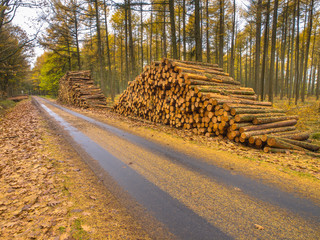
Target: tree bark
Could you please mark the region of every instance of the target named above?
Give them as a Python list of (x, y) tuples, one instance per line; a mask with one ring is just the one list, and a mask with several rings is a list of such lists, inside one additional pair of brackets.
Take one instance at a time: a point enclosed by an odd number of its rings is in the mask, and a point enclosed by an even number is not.
[(196, 51), (196, 61), (202, 62), (202, 42), (201, 38), (200, 21), (200, 5), (199, 1), (201, 0), (195, 0), (195, 41), (196, 47), (195, 45)]
[(211, 62), (210, 49), (209, 32), (209, 0), (206, 0), (206, 51), (207, 59), (206, 59), (209, 64)]
[(271, 54), (270, 66), (269, 85), (269, 101), (272, 102), (273, 102), (273, 81), (275, 57), (276, 45), (276, 38), (277, 22), (278, 4), (278, 0), (275, 0), (274, 3), (274, 11), (273, 18), (272, 35)]
[(223, 61), (224, 51), (223, 53), (224, 45), (224, 0), (219, 0), (219, 11), (220, 9), (219, 16), (219, 67), (222, 68), (223, 68)]
[(304, 70), (303, 83), (301, 97), (302, 102), (304, 102), (305, 98), (305, 93), (307, 78), (307, 74), (308, 60), (310, 43), (312, 27), (313, 19), (313, 10), (314, 0), (311, 0), (310, 6), (310, 10), (309, 19), (307, 30), (307, 42), (305, 56), (304, 64), (305, 62)]
[(233, 77), (235, 76), (234, 67), (234, 48), (235, 28), (236, 12), (236, 1), (234, 0), (233, 3), (234, 8), (233, 9), (233, 13), (232, 28), (231, 45), (231, 49), (230, 66), (230, 76)]
[(186, 48), (186, 7), (185, 3), (186, 5), (185, 1), (187, 0), (183, 0), (183, 60), (187, 61), (185, 60), (187, 60), (186, 53), (187, 55)]
[(99, 73), (101, 88), (104, 93), (105, 91), (105, 83), (103, 74), (104, 70), (104, 61), (102, 49), (101, 33), (100, 26), (100, 22), (99, 9), (98, 0), (94, 0), (95, 6), (96, 27), (97, 31), (97, 46), (99, 66)]
[(112, 77), (111, 60), (110, 53), (109, 36), (108, 30), (107, 13), (107, 8), (105, 0), (104, 0), (103, 5), (104, 3), (104, 9), (105, 21), (105, 25), (106, 43), (107, 52), (108, 68), (108, 82), (111, 83), (110, 86), (111, 93), (112, 92), (115, 90), (111, 87), (112, 85)]
[(296, 70), (295, 79), (296, 77), (295, 86), (295, 105), (297, 105), (299, 97), (300, 80), (299, 67), (299, 57), (300, 59), (299, 52), (299, 47), (300, 49), (299, 43), (300, 38), (299, 34), (300, 34), (299, 30), (300, 18), (299, 9), (300, 11), (300, 0), (297, 0), (297, 29), (296, 46)]
[(261, 14), (262, 4), (262, 0), (258, 0), (257, 8), (257, 12), (256, 31), (256, 44), (255, 63), (255, 77), (254, 88), (256, 92), (258, 92), (260, 79), (260, 61), (261, 35)]
[(174, 0), (169, 0), (169, 10), (170, 14), (171, 32), (171, 36), (173, 55), (173, 59), (177, 59), (178, 57), (177, 50), (176, 35), (175, 22), (174, 5)]
[(129, 51), (131, 66), (131, 75), (130, 79), (134, 79), (133, 78), (136, 73), (135, 61), (134, 50), (133, 38), (132, 25), (131, 7), (131, 0), (127, 0), (128, 4), (128, 22), (129, 40)]
[(270, 0), (268, 0), (267, 4), (266, 15), (265, 29), (264, 36), (264, 46), (263, 59), (261, 75), (260, 92), (260, 100), (263, 101), (265, 93), (265, 83), (267, 78), (268, 80), (268, 74), (266, 69), (268, 60), (268, 51), (269, 33), (269, 27), (270, 9)]

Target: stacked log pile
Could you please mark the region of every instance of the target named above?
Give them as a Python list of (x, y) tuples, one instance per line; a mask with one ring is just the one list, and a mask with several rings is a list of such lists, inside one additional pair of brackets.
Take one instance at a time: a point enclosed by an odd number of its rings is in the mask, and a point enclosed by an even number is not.
[(73, 72), (67, 72), (59, 81), (59, 99), (61, 102), (84, 108), (89, 108), (87, 107), (96, 108), (106, 108), (106, 99), (101, 89), (95, 86), (94, 82), (91, 78), (91, 71), (75, 71)]
[(262, 149), (267, 152), (302, 151), (307, 153), (318, 151), (320, 147), (306, 141), (309, 137), (308, 133), (298, 131), (295, 126), (298, 120), (298, 116), (287, 116), (285, 111), (273, 108), (271, 103), (257, 101), (257, 97), (253, 89), (243, 87), (215, 64), (164, 59), (160, 62), (153, 62), (150, 66), (146, 66), (143, 72), (133, 81), (128, 83), (128, 87), (119, 98), (119, 102), (114, 107), (115, 111), (126, 116), (130, 115), (179, 128), (191, 130), (196, 134), (202, 134), (209, 137), (216, 136), (228, 139)]

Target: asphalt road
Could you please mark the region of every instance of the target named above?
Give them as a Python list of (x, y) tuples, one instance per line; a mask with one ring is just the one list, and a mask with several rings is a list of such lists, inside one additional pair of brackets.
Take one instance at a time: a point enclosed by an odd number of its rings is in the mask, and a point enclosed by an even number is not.
[(82, 156), (88, 164), (104, 181), (106, 187), (110, 188), (146, 228), (155, 239), (173, 238), (182, 239), (320, 239), (320, 206), (312, 201), (281, 190), (208, 163), (202, 159), (194, 157), (170, 147), (161, 145), (75, 112), (46, 100), (34, 97), (34, 101), (50, 121), (63, 128), (64, 135)]

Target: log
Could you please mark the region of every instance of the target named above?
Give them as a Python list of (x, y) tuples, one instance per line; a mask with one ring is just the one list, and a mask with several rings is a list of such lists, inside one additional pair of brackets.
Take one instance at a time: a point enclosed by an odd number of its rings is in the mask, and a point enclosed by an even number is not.
[(293, 119), (291, 120), (282, 121), (278, 122), (270, 123), (265, 124), (257, 125), (246, 126), (242, 127), (239, 129), (240, 133), (251, 131), (266, 129), (273, 128), (277, 128), (281, 127), (290, 126), (296, 125), (297, 121), (298, 120)]
[(277, 148), (288, 149), (303, 151), (305, 151), (305, 149), (301, 147), (294, 144), (289, 143), (284, 141), (279, 138), (268, 138), (267, 142), (268, 146)]
[[(231, 115), (242, 114), (250, 114), (267, 113), (283, 113), (287, 112), (285, 110), (275, 109), (271, 109), (247, 108), (232, 108), (230, 111)], [(280, 119), (279, 121), (281, 121)]]
[(249, 108), (258, 109), (272, 109), (271, 105), (269, 106), (262, 106), (251, 104), (245, 104), (229, 103), (223, 103), (223, 107), (226, 111), (230, 111), (233, 108), (244, 108), (251, 109)]
[(287, 153), (285, 154), (291, 153), (291, 151), (287, 149), (278, 148), (274, 148), (267, 146), (265, 147), (263, 148), (265, 149), (263, 149), (265, 153)]
[(234, 119), (235, 119), (236, 122), (251, 122), (253, 119), (261, 117), (271, 117), (278, 116), (282, 116), (285, 114), (279, 113), (263, 113), (259, 114), (242, 114), (236, 115)]
[(299, 117), (295, 115), (293, 116), (287, 116), (273, 117), (257, 118), (253, 119), (253, 124), (257, 125), (258, 124), (263, 124), (268, 123), (281, 121), (285, 120), (289, 120), (294, 119), (298, 120), (299, 118)]
[(308, 140), (308, 139), (310, 135), (308, 132), (295, 131), (289, 132), (291, 131), (286, 132), (288, 131), (277, 134), (274, 134), (274, 133), (270, 136), (277, 136), (283, 138), (291, 139), (294, 140), (303, 141)]
[(245, 139), (247, 139), (252, 136), (268, 134), (276, 132), (280, 132), (294, 130), (296, 129), (295, 126), (290, 126), (288, 127), (283, 127), (267, 129), (260, 130), (254, 131), (245, 132), (241, 133), (241, 137)]
[(309, 149), (308, 150), (316, 152), (317, 151), (320, 149), (320, 146), (310, 143), (303, 141), (299, 141), (285, 138), (281, 138), (279, 137), (278, 139), (285, 142), (301, 147), (305, 149)]

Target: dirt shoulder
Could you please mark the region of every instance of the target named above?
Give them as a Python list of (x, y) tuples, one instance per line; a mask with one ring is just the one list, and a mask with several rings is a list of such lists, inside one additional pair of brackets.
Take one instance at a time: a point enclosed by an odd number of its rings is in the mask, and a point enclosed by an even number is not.
[(71, 239), (149, 239), (148, 235), (143, 231), (141, 227), (120, 204), (117, 200), (104, 186), (77, 154), (56, 131), (51, 130), (37, 110), (29, 100), (20, 103), (3, 117), (0, 124), (0, 239)]
[(286, 191), (296, 193), (305, 197), (310, 198), (319, 204), (320, 202), (320, 159), (300, 154), (279, 154), (265, 153), (261, 150), (248, 147), (241, 144), (218, 138), (208, 138), (204, 136), (198, 136), (189, 131), (169, 127), (161, 124), (157, 124), (136, 118), (122, 116), (109, 110), (99, 110), (81, 109), (69, 106), (67, 107), (75, 111), (111, 125), (115, 126), (163, 145), (167, 145), (178, 150), (194, 156), (203, 158), (207, 162), (232, 171), (235, 174), (243, 174), (259, 181), (263, 181), (264, 183), (274, 185)]

